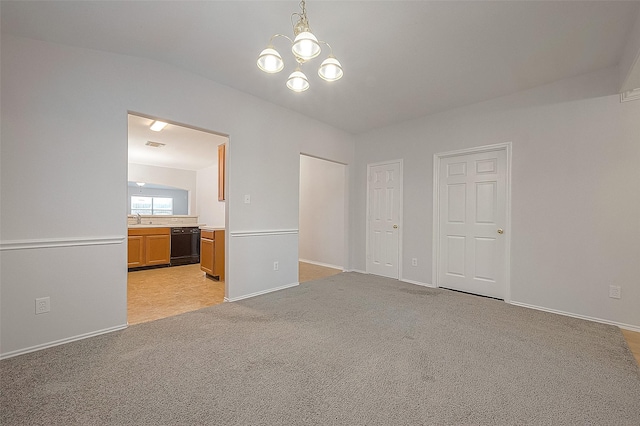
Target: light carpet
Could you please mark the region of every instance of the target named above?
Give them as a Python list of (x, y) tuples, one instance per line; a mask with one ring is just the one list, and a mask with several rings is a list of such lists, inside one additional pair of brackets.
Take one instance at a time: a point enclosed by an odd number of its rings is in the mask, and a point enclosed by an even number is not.
[(120, 331), (0, 361), (0, 425), (301, 425), (421, 425), (581, 424), (640, 425), (640, 371), (618, 328), (509, 305), (496, 300), (445, 290), (425, 288), (371, 275), (345, 273), (243, 301), (219, 305), (170, 318), (133, 326)]

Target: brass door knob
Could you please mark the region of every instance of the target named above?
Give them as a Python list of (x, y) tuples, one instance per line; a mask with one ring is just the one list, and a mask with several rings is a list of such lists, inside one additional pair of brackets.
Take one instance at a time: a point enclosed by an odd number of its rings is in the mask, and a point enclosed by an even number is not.
[(395, 229), (398, 229), (398, 225), (393, 225), (394, 230)]
[(504, 232), (502, 228), (500, 228), (497, 230), (498, 234), (503, 234)]

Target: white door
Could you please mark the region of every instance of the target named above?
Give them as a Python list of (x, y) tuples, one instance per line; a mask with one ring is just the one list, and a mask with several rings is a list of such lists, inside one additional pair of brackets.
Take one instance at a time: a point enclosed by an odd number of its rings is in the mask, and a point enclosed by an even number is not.
[(367, 258), (367, 273), (398, 279), (399, 275), (399, 257), (400, 226), (402, 199), (402, 184), (401, 161), (391, 163), (371, 165), (368, 168), (368, 235)]
[(441, 157), (438, 169), (438, 201), (439, 235), (438, 286), (503, 299), (506, 293), (506, 242), (504, 231), (506, 224), (506, 201), (507, 193), (506, 178), (507, 156), (505, 148), (494, 151), (466, 154), (448, 157)]

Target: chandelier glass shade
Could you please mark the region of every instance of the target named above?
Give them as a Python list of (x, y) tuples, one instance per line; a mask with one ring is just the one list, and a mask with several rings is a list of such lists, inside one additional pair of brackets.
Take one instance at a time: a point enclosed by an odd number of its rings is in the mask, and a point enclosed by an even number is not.
[(259, 68), (263, 71), (269, 73), (276, 73), (280, 71), (284, 68), (284, 63), (279, 53), (275, 49), (268, 47), (262, 51), (258, 59), (257, 63)]
[(273, 42), (276, 38), (286, 38), (291, 44), (291, 51), (297, 63), (297, 68), (289, 77), (286, 83), (287, 87), (293, 91), (298, 92), (306, 91), (310, 85), (308, 80), (300, 67), (308, 61), (313, 59), (321, 54), (321, 44), (325, 45), (330, 49), (330, 54), (321, 64), (318, 70), (318, 75), (324, 80), (330, 82), (339, 80), (343, 75), (343, 70), (341, 64), (333, 55), (331, 47), (328, 43), (318, 40), (310, 29), (306, 12), (305, 0), (300, 2), (301, 13), (293, 13), (291, 18), (297, 17), (297, 22), (293, 24), (294, 40), (283, 34), (274, 34), (271, 38), (268, 46), (259, 55), (257, 62), (259, 69), (267, 73), (276, 73), (284, 70), (284, 62), (281, 55), (274, 49)]
[(292, 52), (295, 56), (297, 58), (307, 61), (316, 57), (320, 54), (321, 50), (319, 43), (316, 37), (310, 32), (305, 31), (297, 35), (294, 40), (292, 47)]
[(286, 84), (288, 88), (295, 92), (302, 92), (307, 90), (310, 87), (307, 77), (301, 72), (299, 66), (289, 77)]
[(341, 78), (343, 74), (343, 71), (339, 61), (332, 56), (330, 56), (323, 61), (318, 71), (318, 75), (323, 79), (327, 81), (335, 81)]

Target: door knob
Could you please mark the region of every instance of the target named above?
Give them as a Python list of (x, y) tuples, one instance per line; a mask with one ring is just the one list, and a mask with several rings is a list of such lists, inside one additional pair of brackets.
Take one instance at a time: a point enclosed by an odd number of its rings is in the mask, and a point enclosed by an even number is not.
[(398, 229), (398, 225), (393, 225), (394, 230), (395, 229)]
[(504, 232), (502, 228), (500, 228), (497, 230), (498, 234), (503, 234)]

